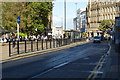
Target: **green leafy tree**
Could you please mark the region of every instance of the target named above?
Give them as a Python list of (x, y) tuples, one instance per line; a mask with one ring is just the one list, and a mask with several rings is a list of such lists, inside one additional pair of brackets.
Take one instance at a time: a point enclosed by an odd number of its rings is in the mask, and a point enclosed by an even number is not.
[(105, 20), (101, 21), (99, 28), (99, 30), (103, 31), (104, 32), (108, 30), (112, 29), (114, 22), (113, 20)]
[[(20, 32), (30, 34), (36, 34), (37, 32), (42, 33), (44, 33), (44, 28), (48, 27), (49, 20), (48, 19), (49, 16), (51, 11), (52, 11), (52, 2), (14, 2), (8, 3), (10, 2), (6, 2), (3, 4), (4, 8), (4, 28), (10, 31), (16, 31), (17, 27), (17, 17), (20, 16), (21, 18), (20, 28)], [(38, 31), (35, 31), (36, 27)]]
[(47, 28), (49, 20), (48, 21), (48, 17), (51, 10), (52, 12), (52, 3), (44, 2), (40, 3), (42, 2), (35, 3), (37, 2), (34, 2), (30, 3), (29, 7), (30, 5), (30, 14), (32, 19), (32, 23), (35, 23), (31, 26), (34, 26), (32, 27), (34, 31), (36, 28), (37, 28), (40, 33), (43, 33), (45, 28)]
[(103, 40), (104, 34), (105, 32), (112, 29), (113, 25), (115, 22), (112, 20), (103, 20), (103, 22), (102, 20), (98, 29), (103, 32), (102, 33), (101, 35)]

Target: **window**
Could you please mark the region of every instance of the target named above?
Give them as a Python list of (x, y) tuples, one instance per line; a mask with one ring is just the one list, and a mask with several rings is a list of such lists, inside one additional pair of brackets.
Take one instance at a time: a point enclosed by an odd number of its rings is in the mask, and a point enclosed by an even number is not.
[(120, 5), (119, 7), (119, 12), (120, 10)]

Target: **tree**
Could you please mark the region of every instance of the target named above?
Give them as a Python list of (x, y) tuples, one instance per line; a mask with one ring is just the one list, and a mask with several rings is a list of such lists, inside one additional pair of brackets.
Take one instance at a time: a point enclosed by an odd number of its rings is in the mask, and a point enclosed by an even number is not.
[(113, 25), (115, 22), (112, 20), (104, 20), (100, 22), (99, 30), (104, 32), (112, 29)]
[(17, 24), (16, 20), (19, 15), (21, 18), (20, 28), (20, 32), (26, 33), (29, 34), (36, 34), (35, 28), (36, 30), (36, 27), (39, 33), (44, 33), (44, 28), (49, 27), (47, 26), (49, 22), (48, 17), (50, 13), (52, 10), (52, 2), (14, 2), (8, 3), (10, 2), (4, 2), (3, 7), (4, 5), (4, 28), (10, 31), (16, 31), (17, 25), (15, 24)]
[(104, 33), (108, 31), (108, 30), (112, 30), (113, 24), (116, 23), (112, 20), (103, 20), (103, 22), (102, 20), (98, 29), (103, 32), (102, 33), (101, 36), (103, 37), (101, 37), (103, 41)]
[(48, 22), (49, 22), (48, 18), (49, 14), (52, 10), (52, 3), (50, 2), (44, 2), (40, 3), (42, 2), (35, 3), (37, 2), (34, 2), (30, 3), (29, 7), (30, 5), (30, 13), (32, 20), (32, 22), (35, 24), (31, 26), (33, 26), (33, 30), (35, 30), (37, 27), (38, 31), (40, 31), (42, 34), (44, 31), (44, 29), (48, 27)]

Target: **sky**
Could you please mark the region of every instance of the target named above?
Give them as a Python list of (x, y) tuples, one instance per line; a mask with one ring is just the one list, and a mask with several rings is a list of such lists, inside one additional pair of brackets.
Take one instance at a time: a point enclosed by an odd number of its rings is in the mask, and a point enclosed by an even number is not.
[[(77, 9), (79, 9), (79, 8), (83, 10), (84, 9), (86, 8), (88, 2), (86, 1), (88, 0), (67, 0), (66, 3), (66, 28), (69, 29), (74, 29), (73, 21), (73, 17), (74, 19), (76, 15), (76, 4), (74, 3), (77, 3)], [(53, 14), (53, 26), (63, 26), (64, 28), (64, 0), (56, 0), (55, 2), (54, 0)]]

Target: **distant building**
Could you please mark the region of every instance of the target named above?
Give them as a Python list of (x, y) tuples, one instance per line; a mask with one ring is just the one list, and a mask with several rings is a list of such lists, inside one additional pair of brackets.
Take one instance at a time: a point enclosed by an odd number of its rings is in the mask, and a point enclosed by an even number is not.
[(56, 26), (58, 27), (53, 26), (52, 29), (52, 37), (56, 39), (56, 38), (60, 38), (63, 37), (64, 31), (63, 32), (63, 27), (61, 26)]
[(77, 30), (77, 18), (76, 16), (73, 20), (74, 30)]
[(74, 30), (78, 30), (82, 32), (85, 32), (86, 22), (86, 10), (81, 9), (83, 10), (79, 9), (77, 11), (77, 17), (73, 19), (74, 26)]
[(86, 18), (86, 11), (81, 11), (80, 16), (80, 25), (79, 23), (80, 27), (80, 31), (82, 32), (86, 32), (85, 29), (87, 24), (85, 23), (87, 23)]
[(96, 33), (98, 30), (99, 25), (100, 27), (100, 21), (105, 20), (115, 20), (115, 16), (120, 16), (120, 0), (98, 0), (100, 1), (96, 0), (89, 0), (87, 8), (87, 25), (86, 29), (88, 32), (92, 32)]

